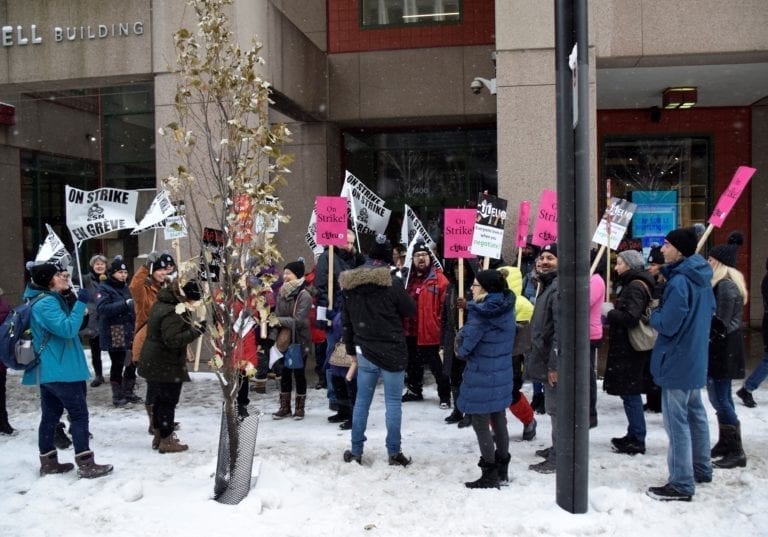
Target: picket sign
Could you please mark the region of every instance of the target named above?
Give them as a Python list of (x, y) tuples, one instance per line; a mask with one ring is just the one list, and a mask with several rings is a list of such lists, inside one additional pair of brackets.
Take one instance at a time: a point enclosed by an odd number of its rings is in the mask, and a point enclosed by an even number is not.
[(745, 189), (757, 169), (747, 166), (739, 166), (736, 171), (729, 185), (721, 195), (708, 221), (708, 225), (705, 231), (702, 235), (696, 247), (696, 253), (700, 252), (714, 228), (715, 227), (720, 228), (740, 196)]

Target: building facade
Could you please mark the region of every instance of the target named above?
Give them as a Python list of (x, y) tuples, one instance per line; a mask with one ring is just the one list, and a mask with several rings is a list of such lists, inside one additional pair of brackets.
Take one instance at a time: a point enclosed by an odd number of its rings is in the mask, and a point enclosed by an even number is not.
[[(279, 194), (292, 220), (280, 226), (277, 242), (286, 259), (312, 255), (301, 243), (315, 195), (337, 195), (345, 170), (349, 170), (385, 199), (393, 212), (392, 239), (405, 201), (415, 209), (429, 229), (439, 230), (442, 207), (471, 206), (479, 192), (486, 189), (510, 201), (509, 235), (513, 234), (519, 200), (537, 201), (542, 189), (555, 187), (554, 3), (530, 0), (235, 0), (231, 10), (234, 30), (245, 46), (254, 35), (264, 44), (265, 75), (274, 88), (273, 120), (287, 122), (294, 133), (291, 185)], [(764, 181), (768, 149), (768, 4), (761, 0), (726, 3), (713, 0), (679, 0), (673, 12), (665, 0), (593, 0), (590, 4), (590, 115), (592, 164), (591, 211), (596, 225), (605, 205), (606, 192), (647, 205), (649, 216), (629, 232), (634, 244), (647, 246), (664, 225), (704, 223), (738, 165), (747, 164), (759, 169), (721, 230), (716, 230), (711, 243), (723, 242), (731, 229), (740, 229), (747, 239), (739, 257), (739, 268), (751, 278), (751, 321), (762, 319), (758, 287), (765, 270), (768, 192)], [(5, 195), (0, 198), (0, 254), (5, 268), (0, 284), (15, 299), (23, 287), (23, 263), (33, 255), (49, 223), (65, 238), (64, 184), (88, 189), (105, 186), (146, 190), (144, 203), (173, 164), (156, 131), (171, 120), (175, 85), (172, 34), (179, 26), (194, 27), (191, 10), (185, 3), (150, 0), (78, 0), (69, 2), (0, 1), (0, 177)], [(80, 252), (82, 262), (97, 251), (134, 257), (148, 252), (154, 240), (148, 232), (137, 238), (116, 234), (84, 243)], [(666, 88), (696, 88), (696, 104), (691, 108), (673, 108)]]

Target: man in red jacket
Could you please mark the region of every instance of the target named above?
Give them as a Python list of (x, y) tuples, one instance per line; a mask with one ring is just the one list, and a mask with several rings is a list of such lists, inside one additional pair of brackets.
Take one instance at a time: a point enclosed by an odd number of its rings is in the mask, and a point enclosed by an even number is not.
[(412, 254), (413, 259), (407, 286), (407, 291), (418, 307), (416, 315), (405, 319), (404, 326), (408, 351), (407, 382), (407, 391), (402, 397), (403, 402), (423, 400), (422, 388), (425, 365), (429, 367), (436, 380), (441, 409), (450, 408), (450, 384), (448, 376), (443, 372), (443, 365), (439, 355), (441, 327), (441, 313), (449, 282), (440, 269), (435, 268), (433, 264), (432, 253), (424, 242), (416, 242)]

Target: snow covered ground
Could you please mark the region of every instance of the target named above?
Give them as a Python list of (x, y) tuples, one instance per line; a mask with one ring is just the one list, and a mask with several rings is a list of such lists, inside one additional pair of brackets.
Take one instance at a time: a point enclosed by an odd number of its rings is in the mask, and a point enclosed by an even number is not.
[[(108, 385), (89, 390), (92, 442), (97, 462), (115, 465), (112, 475), (94, 480), (78, 479), (74, 473), (39, 478), (36, 433), (39, 416), (37, 390), (20, 386), (16, 372), (8, 372), (8, 402), (10, 421), (19, 433), (13, 437), (0, 436), (0, 535), (5, 537), (132, 536), (217, 536), (226, 535), (329, 536), (476, 536), (480, 535), (531, 536), (653, 535), (658, 536), (768, 536), (768, 390), (755, 393), (759, 406), (751, 410), (738, 403), (748, 461), (747, 469), (716, 470), (713, 483), (699, 486), (692, 502), (659, 503), (645, 496), (646, 487), (666, 483), (666, 439), (659, 414), (648, 414), (647, 454), (632, 457), (611, 452), (609, 438), (625, 434), (625, 420), (619, 398), (599, 393), (599, 426), (591, 431), (590, 452), (589, 512), (573, 516), (555, 505), (555, 475), (540, 475), (526, 468), (539, 460), (532, 452), (549, 445), (549, 419), (539, 415), (538, 435), (533, 442), (520, 442), (522, 427), (509, 413), (511, 440), (510, 486), (497, 490), (468, 490), (462, 483), (479, 478), (478, 453), (474, 432), (443, 423), (448, 411), (439, 410), (433, 383), (425, 389), (426, 401), (404, 404), (403, 451), (414, 459), (408, 468), (389, 467), (384, 446), (383, 395), (379, 387), (371, 414), (363, 466), (342, 462), (342, 453), (349, 445), (349, 434), (327, 422), (328, 410), (324, 392), (310, 389), (305, 421), (274, 421), (268, 414), (277, 409), (277, 387), (271, 382), (266, 395), (251, 394), (251, 411), (260, 408), (266, 413), (260, 423), (253, 473), (255, 477), (250, 495), (237, 506), (222, 505), (212, 500), (220, 417), (220, 389), (212, 373), (196, 373), (184, 388), (176, 419), (182, 423), (178, 438), (191, 446), (187, 453), (162, 455), (151, 449), (143, 404), (126, 410), (111, 407)], [(72, 448), (58, 452), (61, 461), (73, 461)], [(710, 410), (711, 436), (717, 434), (714, 413)]]

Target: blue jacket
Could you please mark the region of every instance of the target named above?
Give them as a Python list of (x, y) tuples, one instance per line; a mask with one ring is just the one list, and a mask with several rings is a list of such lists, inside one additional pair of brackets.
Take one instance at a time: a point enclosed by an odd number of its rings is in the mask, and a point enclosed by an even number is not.
[(78, 333), (82, 325), (86, 307), (84, 303), (77, 300), (71, 310), (60, 294), (31, 284), (25, 289), (24, 298), (33, 298), (42, 292), (48, 295), (33, 304), (30, 324), (33, 337), (33, 344), (37, 350), (42, 346), (45, 338), (45, 345), (40, 355), (40, 364), (24, 373), (22, 384), (27, 385), (42, 384), (54, 382), (75, 382), (84, 381), (90, 378), (90, 374)]
[(513, 348), (516, 328), (515, 319), (515, 295), (506, 289), (503, 293), (489, 293), (481, 303), (468, 302), (468, 320), (459, 332), (458, 355), (467, 361), (457, 401), (458, 409), (469, 414), (484, 414), (504, 410), (512, 403), (513, 376), (511, 352)]
[(103, 350), (114, 350), (131, 349), (132, 345), (135, 320), (134, 304), (126, 302), (132, 298), (128, 284), (110, 277), (98, 286), (95, 299), (98, 315), (100, 346)]
[(667, 280), (661, 306), (652, 313), (649, 324), (658, 331), (658, 337), (652, 352), (651, 363), (651, 372), (656, 384), (667, 389), (689, 390), (701, 388), (706, 385), (708, 358), (708, 345), (711, 322), (715, 309), (715, 300), (711, 285), (712, 270), (707, 262), (701, 255), (696, 254), (677, 263), (665, 266), (661, 270)]

